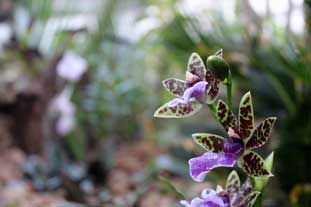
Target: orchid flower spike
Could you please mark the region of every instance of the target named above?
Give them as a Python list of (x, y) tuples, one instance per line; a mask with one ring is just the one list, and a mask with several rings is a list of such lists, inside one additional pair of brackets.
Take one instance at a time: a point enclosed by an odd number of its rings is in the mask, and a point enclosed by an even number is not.
[(217, 108), (217, 114), (219, 122), (222, 124), (223, 128), (227, 131), (229, 138), (226, 139), (218, 135), (203, 133), (192, 134), (194, 141), (206, 150), (209, 151), (201, 156), (189, 160), (190, 175), (195, 181), (199, 182), (203, 181), (208, 172), (217, 167), (233, 167), (238, 161), (238, 165), (250, 176), (259, 177), (267, 177), (272, 176), (272, 174), (266, 165), (264, 160), (256, 153), (251, 150), (260, 147), (266, 143), (273, 126), (276, 120), (276, 117), (270, 117), (266, 119), (255, 128), (254, 127), (254, 119), (253, 110), (250, 91), (241, 98), (239, 110), (239, 119), (237, 120), (236, 116), (230, 111), (228, 105), (221, 100), (218, 101)]
[(186, 74), (186, 81), (173, 78), (167, 79), (163, 81), (163, 86), (173, 95), (178, 97), (172, 100), (158, 108), (154, 114), (155, 117), (164, 118), (180, 118), (190, 116), (194, 114), (200, 110), (203, 104), (210, 104), (214, 102), (218, 96), (221, 83), (219, 79), (215, 78), (211, 71), (206, 69), (204, 63), (199, 55), (194, 52), (190, 57), (188, 63)]
[(232, 171), (228, 177), (226, 183), (226, 187), (224, 190), (222, 187), (218, 186), (216, 191), (207, 189), (203, 190), (201, 197), (197, 197), (193, 199), (189, 202), (185, 200), (179, 202), (185, 207), (252, 207), (255, 202), (260, 192), (254, 190), (248, 178), (241, 187), (240, 183), (240, 179), (236, 171)]

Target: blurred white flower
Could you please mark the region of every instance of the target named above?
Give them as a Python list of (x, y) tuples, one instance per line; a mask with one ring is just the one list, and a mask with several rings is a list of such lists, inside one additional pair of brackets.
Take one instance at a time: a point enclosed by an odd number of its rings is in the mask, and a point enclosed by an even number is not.
[(85, 72), (86, 72), (87, 68), (87, 61), (78, 55), (72, 52), (66, 52), (58, 64), (57, 69), (57, 74), (61, 77), (69, 81), (73, 81), (74, 82), (78, 81)]
[(9, 24), (5, 23), (0, 23), (0, 51), (2, 50), (4, 45), (9, 42), (12, 35), (12, 30)]
[(71, 95), (72, 93), (72, 89), (70, 88), (65, 88), (52, 102), (52, 112), (60, 114), (58, 120), (56, 124), (56, 129), (57, 133), (63, 136), (66, 135), (72, 131), (75, 126), (75, 106), (70, 100)]

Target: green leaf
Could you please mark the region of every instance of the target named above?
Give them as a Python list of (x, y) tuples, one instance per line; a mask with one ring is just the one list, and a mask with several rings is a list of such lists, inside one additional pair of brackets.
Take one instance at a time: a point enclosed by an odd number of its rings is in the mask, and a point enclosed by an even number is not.
[(154, 114), (154, 117), (163, 118), (182, 118), (190, 116), (196, 113), (201, 109), (202, 105), (196, 102), (191, 102), (191, 103), (187, 105), (183, 105), (179, 104), (180, 105), (172, 107), (168, 106), (168, 103), (167, 103), (158, 108)]
[(192, 53), (192, 54), (189, 59), (187, 69), (187, 71), (194, 75), (198, 76), (200, 79), (201, 80), (205, 80), (206, 73), (206, 69), (203, 61), (200, 56), (196, 53)]
[(229, 175), (226, 182), (226, 191), (228, 192), (230, 200), (233, 200), (236, 196), (240, 190), (240, 179), (236, 171), (233, 170)]
[(237, 127), (237, 119), (233, 113), (230, 110), (228, 106), (224, 101), (220, 100), (219, 99), (217, 106), (217, 116), (218, 120), (227, 132), (228, 132), (229, 128), (233, 128), (233, 129)]
[(158, 178), (163, 188), (168, 192), (173, 194), (179, 198), (183, 200), (187, 199), (186, 198), (184, 194), (177, 189), (176, 188), (171, 182), (162, 176), (159, 176)]
[(246, 148), (249, 149), (254, 149), (259, 147), (263, 145), (267, 142), (268, 138), (269, 135), (277, 118), (275, 117), (269, 117), (257, 126), (255, 130), (253, 132), (249, 139), (246, 143)]
[(271, 152), (269, 156), (265, 159), (265, 164), (268, 170), (271, 171), (272, 171), (274, 158), (274, 152), (275, 151)]
[(256, 153), (252, 151), (247, 151), (239, 158), (238, 163), (241, 168), (250, 176), (259, 177), (268, 177), (273, 176), (269, 169), (267, 167), (264, 160)]
[(192, 136), (195, 142), (206, 150), (212, 152), (222, 152), (223, 150), (223, 149), (225, 138), (222, 137), (217, 135), (205, 133), (195, 133), (197, 134), (193, 134)]
[(241, 138), (245, 140), (246, 139), (250, 136), (254, 128), (254, 119), (253, 108), (252, 103), (251, 94), (252, 93), (248, 92), (242, 97), (239, 108), (239, 129), (241, 137)]
[(182, 96), (184, 92), (186, 89), (186, 82), (182, 80), (171, 78), (169, 79), (167, 79), (162, 82), (163, 86), (173, 95), (177, 96), (178, 97)]

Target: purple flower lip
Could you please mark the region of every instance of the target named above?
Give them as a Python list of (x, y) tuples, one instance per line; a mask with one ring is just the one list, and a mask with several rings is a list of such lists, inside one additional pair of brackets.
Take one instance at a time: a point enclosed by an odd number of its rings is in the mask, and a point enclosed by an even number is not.
[(232, 156), (237, 158), (240, 154), (241, 155), (244, 150), (243, 142), (239, 139), (233, 138), (227, 138), (224, 144), (224, 153), (229, 156)]
[(206, 98), (206, 94), (209, 90), (211, 88), (207, 87), (208, 83), (204, 81), (199, 81), (201, 82), (198, 82), (191, 87), (186, 89), (182, 97), (176, 98), (169, 102), (168, 106), (171, 107), (175, 107), (180, 104), (182, 105), (186, 105), (190, 103), (190, 100), (191, 102), (193, 98), (200, 103), (203, 103)]
[(231, 138), (226, 139), (223, 145), (223, 152), (220, 153), (208, 152), (199, 157), (193, 158), (189, 160), (189, 165), (190, 175), (194, 181), (201, 182), (202, 182), (208, 173), (213, 169), (219, 167), (233, 167), (237, 161), (239, 157), (244, 151), (244, 145), (242, 140), (240, 139), (233, 138), (229, 137)]
[(195, 85), (196, 83), (202, 81), (206, 81), (201, 79), (200, 78), (200, 77), (190, 72), (186, 71), (186, 81), (187, 87), (191, 87)]
[(213, 169), (219, 167), (233, 167), (237, 161), (237, 157), (230, 154), (220, 153), (206, 152), (208, 153), (205, 153), (201, 156), (194, 158), (190, 159), (189, 161), (190, 175), (194, 181), (201, 182), (202, 182), (207, 174)]
[(229, 207), (229, 199), (223, 196), (219, 196), (214, 190), (210, 190), (209, 192), (205, 193), (202, 192), (202, 198), (197, 197), (193, 199), (189, 202), (185, 200), (180, 201), (180, 203), (186, 207)]
[(191, 200), (190, 202), (185, 200), (179, 202), (186, 207), (240, 207), (253, 206), (254, 202), (256, 201), (257, 197), (261, 192), (255, 190), (251, 184), (248, 178), (242, 185), (239, 177), (236, 171), (232, 171), (227, 178), (226, 185), (225, 189), (218, 185), (216, 191), (209, 189), (204, 189), (201, 193), (201, 197), (197, 197)]

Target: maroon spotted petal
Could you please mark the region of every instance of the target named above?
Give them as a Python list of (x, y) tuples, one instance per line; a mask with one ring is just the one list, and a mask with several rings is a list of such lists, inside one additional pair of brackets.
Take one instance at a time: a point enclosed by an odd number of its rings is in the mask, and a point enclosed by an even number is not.
[(257, 127), (253, 132), (249, 140), (247, 141), (246, 146), (247, 149), (252, 149), (257, 148), (263, 145), (267, 142), (269, 134), (276, 120), (276, 117), (270, 117), (265, 120), (260, 124)]
[(236, 171), (232, 171), (229, 175), (226, 182), (226, 190), (229, 196), (230, 200), (231, 201), (235, 200), (238, 195), (238, 194), (240, 190), (240, 179)]
[(225, 139), (222, 137), (217, 135), (204, 133), (195, 133), (197, 134), (193, 134), (192, 136), (195, 142), (201, 146), (206, 150), (212, 152), (223, 152), (223, 150)]
[(220, 100), (219, 99), (217, 106), (217, 117), (219, 121), (222, 125), (226, 131), (227, 133), (229, 130), (229, 128), (237, 128), (237, 119), (234, 114), (230, 111), (228, 106), (224, 101)]
[(249, 178), (246, 179), (246, 180), (240, 188), (240, 191), (239, 191), (237, 196), (230, 200), (231, 206), (238, 206), (252, 191), (253, 193), (253, 188), (252, 186)]
[(215, 79), (214, 82), (212, 82), (210, 91), (208, 92), (207, 97), (206, 103), (210, 104), (214, 102), (216, 101), (214, 100), (216, 100), (218, 96), (220, 91), (221, 83), (218, 79)]
[(233, 206), (236, 207), (252, 207), (254, 204), (257, 198), (260, 193), (261, 192), (255, 191), (253, 192), (251, 192), (248, 196), (244, 197), (244, 199), (239, 203)]
[(186, 82), (182, 80), (171, 78), (169, 79), (167, 79), (162, 82), (163, 86), (173, 95), (178, 96), (178, 97), (183, 95), (186, 89)]
[(196, 76), (200, 78), (199, 79), (198, 81), (205, 81), (206, 71), (206, 69), (203, 61), (200, 56), (196, 53), (192, 53), (192, 54), (189, 59), (188, 64), (187, 71)]
[(200, 103), (193, 101), (191, 101), (187, 104), (179, 104), (174, 106), (170, 106), (170, 102), (167, 103), (158, 108), (154, 114), (154, 117), (163, 118), (181, 118), (190, 116), (196, 113), (201, 109), (202, 105)]
[(239, 158), (238, 163), (241, 168), (250, 176), (261, 177), (268, 177), (272, 176), (272, 174), (265, 165), (265, 163), (263, 159), (256, 153), (252, 151), (247, 151)]
[(251, 134), (253, 130), (254, 126), (254, 116), (253, 112), (252, 101), (250, 92), (248, 92), (242, 97), (239, 108), (239, 131), (242, 139), (244, 140), (248, 138)]

